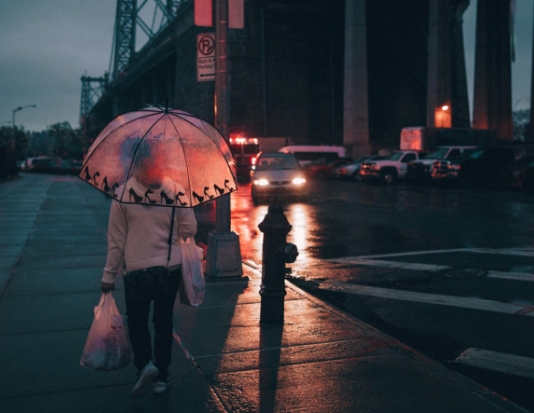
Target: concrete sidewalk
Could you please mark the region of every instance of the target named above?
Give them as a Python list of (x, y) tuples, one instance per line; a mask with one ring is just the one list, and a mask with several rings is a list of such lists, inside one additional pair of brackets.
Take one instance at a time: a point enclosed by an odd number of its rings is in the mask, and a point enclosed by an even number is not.
[[(93, 307), (98, 304), (100, 280), (106, 257), (106, 230), (110, 199), (74, 177), (23, 174), (19, 180), (0, 183), (0, 412), (10, 413), (137, 412), (395, 412), (453, 412), (486, 413), (526, 411), (355, 319), (287, 283), (284, 325), (265, 325), (259, 323), (261, 271), (249, 265), (242, 266), (246, 277), (239, 281), (208, 281), (205, 303), (198, 308), (175, 305), (175, 346), (171, 371), (172, 385), (166, 394), (131, 400), (130, 393), (135, 380), (134, 366), (111, 372), (88, 371), (78, 364), (93, 317)], [(120, 311), (124, 313), (121, 279), (114, 294)], [(298, 261), (293, 267), (298, 271)]]

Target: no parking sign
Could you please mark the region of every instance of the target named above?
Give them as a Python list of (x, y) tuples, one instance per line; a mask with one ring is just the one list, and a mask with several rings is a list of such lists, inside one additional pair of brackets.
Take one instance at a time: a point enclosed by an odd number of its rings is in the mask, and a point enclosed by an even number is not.
[(215, 78), (215, 33), (206, 33), (202, 34), (197, 34), (197, 81), (213, 81)]

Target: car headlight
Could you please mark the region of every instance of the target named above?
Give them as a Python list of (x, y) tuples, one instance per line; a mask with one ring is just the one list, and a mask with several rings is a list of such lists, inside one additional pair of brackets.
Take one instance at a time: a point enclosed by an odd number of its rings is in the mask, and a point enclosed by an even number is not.
[(454, 164), (450, 165), (450, 168), (453, 170), (457, 171), (461, 169), (461, 165), (457, 164)]
[(297, 185), (301, 185), (305, 183), (306, 181), (306, 179), (301, 177), (297, 177), (292, 180), (292, 184)]
[(379, 165), (375, 164), (371, 164), (373, 165), (370, 165), (370, 169), (373, 170), (378, 170), (380, 169)]
[(254, 180), (253, 183), (255, 185), (261, 186), (265, 186), (269, 185), (269, 181), (266, 179), (257, 179), (259, 180)]

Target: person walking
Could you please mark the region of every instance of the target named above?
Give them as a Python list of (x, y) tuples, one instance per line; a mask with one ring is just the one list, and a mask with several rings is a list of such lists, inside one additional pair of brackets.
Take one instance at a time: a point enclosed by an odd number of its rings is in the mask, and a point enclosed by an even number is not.
[[(173, 309), (181, 278), (181, 257), (178, 236), (184, 240), (195, 235), (197, 230), (197, 222), (192, 208), (179, 208), (139, 204), (129, 204), (112, 201), (109, 218), (108, 235), (108, 255), (101, 282), (101, 291), (107, 293), (115, 288), (115, 277), (122, 267), (124, 275), (126, 312), (130, 342), (134, 355), (134, 364), (138, 370), (138, 379), (132, 391), (132, 398), (139, 398), (149, 394), (151, 387), (156, 394), (165, 392), (170, 384), (169, 369), (171, 358), (173, 335)], [(153, 346), (148, 324), (150, 308), (152, 300), (137, 297), (131, 282), (134, 278), (130, 274), (134, 271), (152, 268), (153, 267), (167, 267), (171, 277), (174, 281), (168, 291), (153, 300), (153, 311), (154, 337)]]

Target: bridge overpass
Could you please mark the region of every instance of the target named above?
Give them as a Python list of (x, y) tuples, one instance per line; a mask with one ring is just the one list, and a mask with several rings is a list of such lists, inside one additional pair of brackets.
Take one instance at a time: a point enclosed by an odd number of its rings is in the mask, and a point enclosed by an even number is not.
[[(477, 0), (477, 15), (474, 95), (474, 118), (470, 120), (461, 17), (470, 4), (470, 0), (245, 0), (245, 28), (229, 31), (229, 74), (230, 132), (256, 137), (285, 136), (297, 143), (328, 144), (343, 144), (356, 156), (380, 149), (398, 148), (401, 127), (409, 126), (473, 127), (494, 129), (500, 139), (512, 140), (510, 0)], [(98, 100), (92, 104), (88, 99), (88, 92), (82, 95), (82, 123), (88, 135), (93, 138), (115, 115), (151, 105), (164, 106), (168, 98), (169, 106), (185, 110), (214, 124), (214, 81), (199, 81), (197, 70), (197, 35), (213, 32), (213, 28), (194, 26), (194, 0), (152, 0), (160, 14), (158, 27), (148, 25), (139, 17), (140, 7), (135, 0), (117, 0), (117, 11), (112, 72), (101, 78), (86, 78), (84, 85), (89, 92), (91, 81), (99, 87)], [(149, 39), (141, 49), (135, 50), (135, 35), (140, 27)]]

